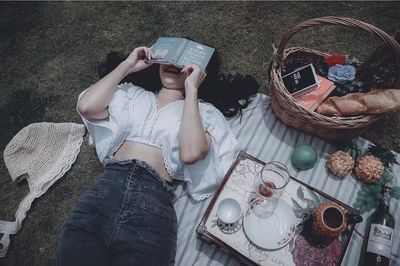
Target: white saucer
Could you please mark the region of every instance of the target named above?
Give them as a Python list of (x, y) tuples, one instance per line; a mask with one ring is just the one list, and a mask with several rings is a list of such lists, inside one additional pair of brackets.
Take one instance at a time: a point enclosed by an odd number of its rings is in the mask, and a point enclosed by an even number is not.
[(260, 247), (266, 249), (278, 249), (284, 247), (294, 236), (297, 223), (297, 220), (291, 206), (283, 200), (279, 199), (273, 202), (259, 198), (250, 204), (249, 208), (248, 208), (244, 217), (243, 224), (244, 231), (251, 242)]

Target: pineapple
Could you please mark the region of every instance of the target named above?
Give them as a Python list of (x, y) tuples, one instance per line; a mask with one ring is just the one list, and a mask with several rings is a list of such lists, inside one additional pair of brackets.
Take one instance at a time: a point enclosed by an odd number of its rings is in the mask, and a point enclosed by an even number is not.
[(376, 181), (381, 177), (384, 172), (385, 168), (384, 165), (381, 160), (380, 160), (376, 157), (372, 155), (367, 155), (360, 158), (355, 169), (355, 173), (358, 178), (362, 181), (366, 183), (372, 183)]
[(372, 146), (367, 149), (366, 155), (360, 158), (355, 169), (355, 173), (358, 178), (362, 181), (366, 183), (371, 183), (375, 182), (379, 180), (383, 174), (386, 168), (390, 168), (392, 164), (398, 164), (395, 155), (391, 151), (387, 149), (377, 145), (378, 146)]
[[(333, 238), (338, 236), (345, 230), (346, 226), (346, 217), (344, 212), (342, 208), (337, 204), (333, 202), (326, 202), (319, 204), (315, 210), (314, 221), (314, 229), (317, 234), (324, 237)], [(328, 210), (327, 214), (325, 212)]]
[(352, 157), (349, 153), (339, 150), (337, 151), (331, 155), (327, 163), (327, 167), (337, 176), (343, 178), (349, 174), (353, 168), (355, 163)]

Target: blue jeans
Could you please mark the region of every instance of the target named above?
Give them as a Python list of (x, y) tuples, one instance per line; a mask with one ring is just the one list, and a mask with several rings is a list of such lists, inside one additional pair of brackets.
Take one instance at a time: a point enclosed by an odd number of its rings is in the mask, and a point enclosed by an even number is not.
[(174, 196), (173, 187), (170, 183), (162, 179), (156, 171), (144, 162), (135, 160), (127, 161), (112, 161), (107, 164), (104, 171), (95, 185), (89, 188), (76, 206), (67, 222), (63, 225), (55, 264), (61, 266), (94, 265), (98, 266), (105, 265), (173, 265), (176, 251), (177, 231), (177, 221), (172, 201)]

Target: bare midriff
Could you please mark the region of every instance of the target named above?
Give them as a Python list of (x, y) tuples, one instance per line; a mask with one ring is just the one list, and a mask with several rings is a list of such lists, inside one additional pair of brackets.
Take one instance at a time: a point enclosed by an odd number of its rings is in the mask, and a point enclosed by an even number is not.
[(147, 163), (156, 170), (161, 177), (167, 181), (172, 182), (173, 178), (169, 175), (166, 169), (163, 158), (161, 149), (156, 147), (141, 143), (132, 141), (125, 141), (120, 147), (114, 155), (114, 159), (119, 160), (128, 160), (135, 159), (143, 161)]

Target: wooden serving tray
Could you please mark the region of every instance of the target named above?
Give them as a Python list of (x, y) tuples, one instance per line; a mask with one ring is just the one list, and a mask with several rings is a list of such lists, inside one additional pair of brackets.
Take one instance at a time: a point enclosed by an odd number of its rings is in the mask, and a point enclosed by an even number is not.
[[(233, 198), (238, 201), (241, 206), (243, 215), (248, 207), (250, 200), (254, 198), (253, 185), (253, 181), (255, 177), (265, 163), (241, 150), (237, 158), (230, 168), (225, 177), (217, 192), (212, 199), (201, 221), (196, 229), (198, 237), (208, 243), (215, 246), (223, 252), (233, 257), (243, 264), (250, 265), (275, 265), (279, 266), (306, 265), (314, 264), (318, 262), (322, 265), (340, 265), (345, 253), (352, 235), (355, 226), (354, 224), (347, 226), (346, 230), (338, 237), (330, 241), (324, 241), (316, 240), (309, 232), (306, 225), (304, 230), (297, 231), (294, 237), (287, 245), (280, 249), (274, 250), (268, 250), (260, 248), (250, 242), (245, 233), (243, 227), (233, 234), (226, 234), (222, 232), (213, 220), (215, 216), (217, 207), (220, 201), (226, 198)], [(323, 192), (316, 189), (292, 176), (281, 198), (291, 205), (296, 215), (300, 219), (303, 208), (310, 207), (313, 203), (329, 201), (332, 201), (340, 205), (349, 212), (358, 213), (358, 211)], [(300, 205), (295, 204), (293, 200), (297, 202)]]

